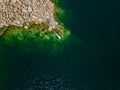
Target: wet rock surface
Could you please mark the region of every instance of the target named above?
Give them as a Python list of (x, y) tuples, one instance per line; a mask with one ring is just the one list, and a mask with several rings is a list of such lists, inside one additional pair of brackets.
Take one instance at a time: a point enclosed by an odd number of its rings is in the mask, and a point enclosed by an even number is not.
[(54, 4), (49, 0), (0, 0), (0, 27), (12, 25), (21, 26), (22, 28), (22, 24), (26, 22), (33, 22), (40, 23), (44, 23), (48, 25), (50, 30), (51, 30), (57, 27), (57, 23), (58, 24), (54, 17)]

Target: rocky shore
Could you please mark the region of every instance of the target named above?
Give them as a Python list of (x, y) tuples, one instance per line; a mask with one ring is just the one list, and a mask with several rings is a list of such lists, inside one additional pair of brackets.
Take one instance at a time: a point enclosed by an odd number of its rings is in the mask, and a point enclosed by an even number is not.
[(23, 27), (23, 23), (28, 23), (24, 28), (28, 28), (29, 25), (29, 22), (35, 22), (36, 24), (41, 23), (43, 23), (49, 26), (49, 30), (51, 30), (57, 28), (58, 24), (59, 23), (55, 20), (54, 15), (54, 4), (49, 0), (0, 0), (0, 28), (4, 26), (8, 26), (13, 25)]

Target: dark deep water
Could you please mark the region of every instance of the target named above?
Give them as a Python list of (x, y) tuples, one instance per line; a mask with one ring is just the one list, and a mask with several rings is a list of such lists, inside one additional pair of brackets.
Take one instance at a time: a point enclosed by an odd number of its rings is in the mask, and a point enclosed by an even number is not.
[(13, 63), (10, 70), (13, 73), (9, 73), (9, 80), (6, 87), (2, 90), (58, 90), (120, 90), (120, 60), (120, 35), (119, 37), (120, 31), (119, 32), (120, 26), (120, 1), (118, 0), (111, 0), (107, 1), (103, 0), (68, 0), (61, 0), (61, 5), (70, 10), (72, 11), (67, 16), (69, 21), (64, 21), (65, 25), (71, 29), (72, 33), (80, 38), (81, 42), (80, 44), (78, 43), (73, 43), (68, 47), (66, 51), (59, 55), (55, 56), (43, 55), (37, 51), (31, 53), (18, 55), (20, 53), (15, 53), (13, 57), (14, 57)]
[[(85, 81), (84, 82), (86, 89), (78, 89), (81, 90), (120, 90), (120, 64), (120, 38), (119, 34), (120, 32), (120, 10), (120, 1), (118, 0), (74, 0), (70, 1), (66, 0), (65, 4), (68, 8), (69, 9), (73, 11), (71, 18), (71, 22), (68, 22), (68, 25), (75, 34), (79, 36), (79, 37), (82, 41), (81, 45), (77, 47), (76, 53), (74, 57), (74, 63), (73, 68), (76, 64), (76, 69), (79, 73), (81, 81)], [(82, 72), (82, 77), (81, 75)]]

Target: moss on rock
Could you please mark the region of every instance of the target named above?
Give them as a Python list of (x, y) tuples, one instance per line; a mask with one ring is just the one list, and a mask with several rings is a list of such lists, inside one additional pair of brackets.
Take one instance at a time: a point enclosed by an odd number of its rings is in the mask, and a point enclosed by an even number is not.
[[(33, 48), (34, 47), (35, 49), (35, 47), (43, 49), (43, 48), (53, 52), (59, 51), (59, 49), (63, 48), (63, 45), (68, 44), (70, 38), (71, 32), (63, 28), (60, 30), (48, 30), (48, 26), (42, 23), (43, 24), (37, 24), (31, 23), (33, 24), (30, 24), (29, 28), (26, 29), (22, 27), (12, 26), (8, 26), (6, 30), (2, 36), (0, 38), (0, 45), (7, 46), (11, 46), (9, 47), (16, 48), (22, 50), (28, 50), (29, 47), (29, 50)], [(59, 37), (57, 36), (58, 34), (59, 36)]]

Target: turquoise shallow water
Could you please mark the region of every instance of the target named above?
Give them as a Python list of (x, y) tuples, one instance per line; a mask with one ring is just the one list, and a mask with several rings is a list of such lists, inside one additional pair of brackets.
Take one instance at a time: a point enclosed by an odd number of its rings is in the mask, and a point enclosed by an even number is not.
[[(25, 52), (20, 52), (15, 49), (13, 50), (9, 53), (5, 52), (6, 57), (1, 67), (6, 67), (5, 69), (0, 72), (5, 73), (6, 77), (7, 83), (3, 84), (6, 86), (1, 90), (120, 90), (120, 85), (119, 81), (120, 81), (119, 63), (120, 57), (119, 58), (120, 44), (119, 27), (120, 15), (119, 11), (120, 7), (120, 5), (119, 1), (115, 0), (116, 1), (109, 0), (111, 1), (101, 1), (94, 0), (90, 1), (86, 0), (61, 0), (61, 1), (60, 5), (69, 10), (70, 10), (66, 16), (66, 17), (62, 19), (66, 26), (71, 30), (73, 34), (79, 38), (80, 38), (80, 43), (75, 42), (70, 44), (70, 46), (66, 48), (67, 49), (60, 54), (55, 56), (53, 56), (48, 53), (41, 53), (39, 49), (36, 50), (32, 52), (27, 53)], [(10, 54), (10, 57), (6, 56)], [(7, 46), (5, 49), (6, 50)]]

